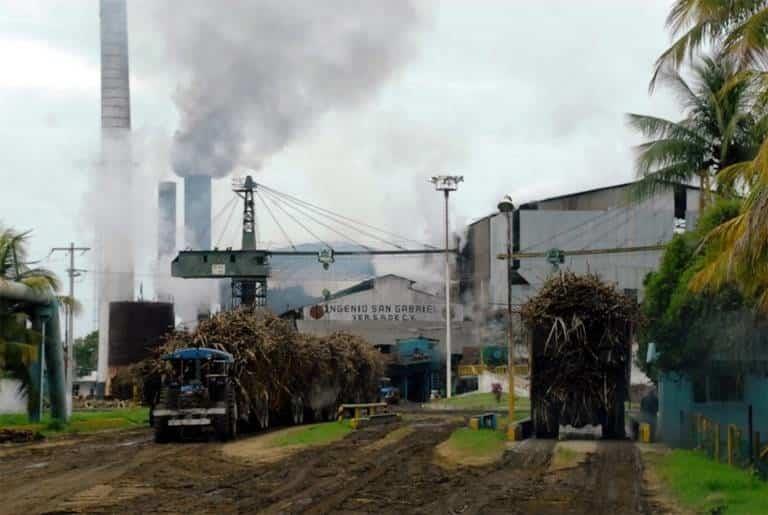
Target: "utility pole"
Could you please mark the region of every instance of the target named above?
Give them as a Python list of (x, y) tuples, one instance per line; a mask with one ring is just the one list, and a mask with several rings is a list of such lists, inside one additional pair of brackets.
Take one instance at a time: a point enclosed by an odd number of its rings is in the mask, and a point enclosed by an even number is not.
[(69, 253), (69, 267), (67, 271), (69, 278), (69, 300), (66, 312), (67, 313), (66, 324), (66, 339), (65, 337), (67, 351), (66, 356), (66, 383), (67, 415), (70, 416), (72, 411), (72, 392), (74, 376), (74, 355), (73, 351), (74, 341), (74, 279), (81, 274), (84, 270), (75, 268), (75, 252), (79, 251), (83, 254), (91, 249), (88, 247), (76, 247), (72, 241), (68, 247), (55, 247), (51, 249), (51, 253), (60, 251)]
[(514, 351), (514, 345), (512, 319), (512, 306), (511, 277), (512, 265), (511, 261), (512, 255), (512, 223), (511, 216), (515, 209), (511, 196), (507, 195), (498, 203), (498, 210), (505, 214), (507, 227), (506, 242), (507, 298), (507, 325), (508, 347), (508, 380), (509, 384), (508, 403), (509, 419), (511, 428), (515, 418), (515, 394)]
[(444, 191), (445, 207), (445, 292), (446, 306), (445, 310), (446, 324), (446, 394), (447, 398), (451, 398), (451, 385), (452, 387), (451, 368), (451, 333), (452, 315), (450, 293), (450, 264), (449, 241), (449, 195), (451, 191), (457, 191), (459, 182), (463, 182), (463, 176), (434, 176), (429, 180), (435, 185), (436, 191)]

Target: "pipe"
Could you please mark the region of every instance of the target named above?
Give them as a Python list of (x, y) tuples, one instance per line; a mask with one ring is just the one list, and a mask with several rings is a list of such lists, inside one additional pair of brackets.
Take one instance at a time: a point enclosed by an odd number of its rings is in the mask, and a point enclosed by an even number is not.
[(35, 290), (21, 283), (9, 281), (0, 281), (0, 298), (32, 304), (28, 311), (32, 318), (33, 328), (41, 333), (45, 325), (45, 340), (41, 349), (41, 355), (45, 355), (52, 409), (52, 417), (63, 421), (67, 420), (66, 398), (64, 380), (64, 364), (59, 315), (59, 301), (50, 291)]

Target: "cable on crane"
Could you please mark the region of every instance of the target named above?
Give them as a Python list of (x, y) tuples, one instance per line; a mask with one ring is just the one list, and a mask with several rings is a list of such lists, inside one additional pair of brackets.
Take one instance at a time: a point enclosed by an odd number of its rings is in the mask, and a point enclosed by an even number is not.
[(273, 195), (280, 195), (281, 199), (285, 202), (298, 207), (311, 210), (319, 215), (324, 217), (329, 220), (349, 228), (357, 232), (400, 250), (407, 250), (406, 248), (396, 243), (384, 239), (372, 233), (363, 230), (343, 220), (337, 220), (323, 210), (307, 203), (294, 200), (292, 197), (281, 194), (272, 190)]
[[(224, 227), (219, 236), (216, 243), (216, 247), (220, 246), (221, 241), (226, 233), (228, 227), (230, 223), (237, 204), (231, 201), (232, 206)], [(238, 197), (234, 197), (236, 198), (232, 200), (234, 200)]]
[[(370, 247), (365, 245), (358, 242), (346, 234), (334, 228), (327, 224), (316, 219), (309, 214), (300, 210), (299, 208), (292, 204), (286, 203), (284, 204), (288, 207), (290, 207), (313, 222), (324, 227), (333, 232), (337, 234), (346, 240), (351, 242), (360, 247), (366, 250), (374, 250)], [(269, 195), (271, 194), (268, 190), (266, 193)]]
[(363, 222), (361, 222), (310, 203), (291, 195), (280, 192), (260, 184), (259, 187), (280, 196), (288, 198), (324, 213), (328, 216), (333, 216), (337, 218), (342, 219), (357, 225), (363, 226), (367, 228), (396, 238), (402, 241), (413, 243), (429, 248), (438, 249), (438, 247), (405, 237)]
[(267, 196), (268, 200), (301, 227), (309, 234), (318, 241), (319, 241), (325, 245), (329, 248), (333, 250), (333, 247), (328, 243), (318, 236), (310, 229), (299, 220), (295, 218), (292, 214), (288, 213), (284, 208), (271, 197)]
[(283, 227), (280, 223), (272, 210), (266, 202), (258, 188), (255, 192), (258, 197), (275, 223), (282, 233), (294, 251), (297, 250), (293, 242)]

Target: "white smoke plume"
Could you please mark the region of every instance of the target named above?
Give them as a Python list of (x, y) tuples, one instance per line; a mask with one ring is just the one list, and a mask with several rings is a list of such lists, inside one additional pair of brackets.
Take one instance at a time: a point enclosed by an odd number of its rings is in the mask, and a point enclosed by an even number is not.
[(164, 0), (155, 4), (157, 27), (165, 36), (169, 65), (176, 68), (180, 78), (175, 98), (180, 117), (172, 151), (172, 166), (178, 175), (226, 176), (237, 165), (255, 167), (288, 144), (320, 115), (333, 110), (354, 107), (371, 96), (381, 84), (395, 73), (412, 53), (413, 40), (421, 21), (420, 12), (411, 0), (342, 0), (326, 1), (272, 0), (213, 2), (209, 0), (188, 0), (182, 3)]

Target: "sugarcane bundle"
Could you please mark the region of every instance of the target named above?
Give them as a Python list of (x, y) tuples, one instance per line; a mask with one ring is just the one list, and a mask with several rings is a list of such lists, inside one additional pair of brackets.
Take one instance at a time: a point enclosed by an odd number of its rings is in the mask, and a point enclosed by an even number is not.
[(636, 302), (602, 281), (595, 275), (578, 275), (571, 273), (562, 273), (550, 278), (535, 297), (531, 298), (521, 309), (531, 340), (532, 375), (531, 380), (532, 417), (538, 434), (548, 436), (556, 435), (559, 424), (580, 427), (589, 424), (602, 425), (605, 436), (624, 436), (623, 424), (624, 402), (628, 395), (629, 371), (631, 356), (631, 336), (640, 316)]
[(317, 391), (325, 393), (323, 402), (335, 404), (340, 402), (373, 400), (382, 368), (378, 352), (363, 339), (343, 332), (324, 337), (297, 333), (290, 322), (265, 311), (242, 308), (221, 313), (201, 322), (194, 332), (177, 331), (168, 335), (146, 373), (144, 382), (158, 385), (156, 378), (166, 370), (167, 364), (159, 357), (177, 349), (191, 347), (207, 347), (229, 352), (234, 359), (230, 374), (237, 391), (241, 413), (256, 413), (267, 409), (277, 414), (283, 413), (299, 400), (307, 406), (317, 410), (320, 406), (313, 406), (313, 397), (318, 398)]

